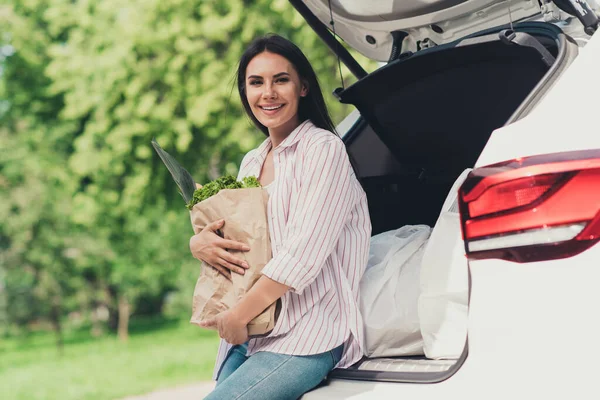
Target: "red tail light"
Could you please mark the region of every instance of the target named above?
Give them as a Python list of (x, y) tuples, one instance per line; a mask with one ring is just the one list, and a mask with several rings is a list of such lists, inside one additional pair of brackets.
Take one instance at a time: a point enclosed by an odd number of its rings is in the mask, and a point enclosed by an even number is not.
[(459, 197), (463, 236), (469, 258), (498, 258), (520, 262), (538, 261), (572, 256), (594, 245), (600, 238), (600, 150), (591, 150), (530, 157), (510, 161), (473, 170), (460, 189)]
[(502, 211), (509, 210), (529, 205), (543, 197), (560, 179), (562, 175), (543, 175), (523, 178), (498, 184), (490, 188), (475, 200), (469, 203), (469, 213), (472, 218), (487, 214), (491, 214)]

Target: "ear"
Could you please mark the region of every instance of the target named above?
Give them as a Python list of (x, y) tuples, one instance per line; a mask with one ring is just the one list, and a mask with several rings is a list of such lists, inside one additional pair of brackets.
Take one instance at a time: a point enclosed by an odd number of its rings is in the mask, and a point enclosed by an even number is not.
[(308, 85), (306, 82), (302, 82), (302, 86), (300, 94), (301, 97), (305, 97), (307, 95), (309, 90)]

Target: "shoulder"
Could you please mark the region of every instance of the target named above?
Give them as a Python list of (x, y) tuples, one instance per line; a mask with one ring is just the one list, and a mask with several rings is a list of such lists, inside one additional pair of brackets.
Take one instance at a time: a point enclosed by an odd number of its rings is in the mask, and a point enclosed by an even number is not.
[(240, 167), (241, 168), (243, 168), (255, 158), (258, 150), (259, 149), (255, 148), (246, 153), (241, 162)]
[(296, 151), (299, 156), (295, 158), (299, 163), (300, 170), (307, 171), (315, 169), (328, 170), (332, 168), (340, 171), (348, 169), (350, 171), (351, 165), (345, 144), (340, 137), (330, 131), (315, 127), (312, 131), (303, 136), (299, 143)]
[(345, 146), (341, 138), (332, 132), (325, 129), (320, 128), (313, 125), (310, 129), (300, 140), (298, 149), (305, 153), (309, 153), (325, 151), (330, 151), (333, 149), (338, 150), (345, 150)]

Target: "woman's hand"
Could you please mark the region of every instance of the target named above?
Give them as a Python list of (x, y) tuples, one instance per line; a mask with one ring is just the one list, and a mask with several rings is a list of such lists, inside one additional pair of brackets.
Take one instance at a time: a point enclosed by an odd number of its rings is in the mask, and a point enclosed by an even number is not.
[(235, 314), (234, 309), (233, 309), (222, 312), (213, 318), (200, 323), (201, 326), (207, 328), (218, 328), (219, 336), (230, 344), (235, 345), (243, 344), (248, 341), (248, 334), (247, 323)]
[(244, 251), (249, 251), (250, 247), (243, 243), (224, 239), (217, 235), (216, 231), (224, 225), (224, 220), (219, 220), (208, 225), (199, 233), (191, 237), (190, 242), (190, 250), (195, 258), (208, 264), (214, 268), (230, 280), (232, 271), (240, 274), (244, 274), (245, 269), (249, 268), (248, 264), (240, 258), (234, 256), (226, 250), (229, 249)]

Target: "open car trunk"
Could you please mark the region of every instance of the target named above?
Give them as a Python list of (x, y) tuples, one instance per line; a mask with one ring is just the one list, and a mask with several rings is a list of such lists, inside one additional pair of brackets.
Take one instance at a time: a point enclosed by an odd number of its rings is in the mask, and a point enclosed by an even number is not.
[[(354, 104), (364, 120), (344, 138), (351, 154), (356, 161), (363, 186), (367, 192), (373, 227), (373, 235), (409, 224), (425, 224), (433, 226), (451, 186), (464, 169), (473, 167), (493, 131), (524, 116), (535, 104), (576, 55), (577, 47), (554, 25), (543, 23), (526, 23), (513, 27), (518, 34), (524, 34), (529, 41), (538, 43), (542, 50), (529, 44), (522, 45), (501, 38), (502, 28), (446, 45), (425, 50), (387, 64), (338, 94), (341, 102)], [(543, 58), (545, 50), (553, 57), (549, 61)]]
[[(521, 39), (515, 42), (507, 39), (501, 28), (485, 32), (460, 41), (422, 51), (390, 63), (337, 94), (342, 102), (354, 104), (362, 115), (344, 138), (350, 154), (355, 159), (362, 184), (367, 194), (374, 235), (410, 224), (434, 225), (451, 186), (464, 169), (473, 167), (493, 131), (526, 115), (577, 54), (577, 47), (555, 26), (544, 23), (525, 23), (514, 26), (514, 30)], [(467, 355), (466, 346), (460, 360), (429, 360), (424, 357), (403, 357), (380, 359), (364, 359), (349, 369), (332, 371), (331, 378), (406, 382), (438, 382), (451, 376), (460, 366)]]

